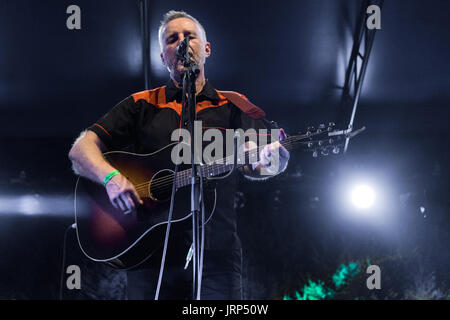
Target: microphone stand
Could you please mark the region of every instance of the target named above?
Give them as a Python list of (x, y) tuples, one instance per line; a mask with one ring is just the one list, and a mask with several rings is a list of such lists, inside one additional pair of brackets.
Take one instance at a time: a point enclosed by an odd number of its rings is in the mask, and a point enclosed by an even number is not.
[(189, 37), (186, 37), (186, 46), (183, 54), (177, 54), (185, 67), (187, 69), (183, 76), (182, 101), (182, 118), (187, 117), (191, 141), (191, 164), (192, 168), (191, 183), (191, 203), (192, 225), (193, 257), (193, 299), (200, 300), (201, 281), (203, 253), (204, 227), (202, 222), (202, 247), (199, 246), (200, 239), (199, 230), (200, 226), (199, 222), (200, 208), (203, 208), (203, 196), (200, 183), (198, 165), (196, 165), (195, 152), (195, 148), (202, 148), (202, 146), (196, 146), (194, 136), (194, 122), (197, 118), (196, 111), (196, 86), (195, 81), (200, 71), (197, 65), (192, 61), (188, 51), (189, 47)]

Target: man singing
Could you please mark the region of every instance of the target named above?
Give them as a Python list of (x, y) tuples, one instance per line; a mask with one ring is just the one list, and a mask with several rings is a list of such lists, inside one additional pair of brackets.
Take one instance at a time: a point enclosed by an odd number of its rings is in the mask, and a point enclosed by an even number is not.
[[(200, 71), (196, 79), (197, 120), (202, 122), (203, 128), (232, 129), (265, 129), (267, 120), (263, 119), (264, 112), (250, 103), (243, 95), (217, 91), (205, 77), (205, 62), (212, 52), (211, 44), (207, 41), (205, 29), (195, 18), (184, 12), (178, 11), (169, 11), (164, 17), (159, 29), (160, 57), (170, 74), (170, 78), (165, 86), (133, 94), (122, 101), (80, 135), (70, 150), (69, 157), (76, 173), (95, 182), (104, 183), (106, 192), (112, 204), (125, 213), (135, 211), (143, 202), (134, 185), (105, 160), (102, 154), (109, 150), (119, 150), (129, 146), (134, 148), (133, 152), (143, 154), (154, 152), (171, 143), (172, 131), (189, 126), (186, 121), (181, 122), (182, 100), (182, 81), (186, 68), (176, 55), (176, 48), (189, 35), (189, 53)], [(202, 276), (201, 299), (242, 299), (241, 266), (241, 245), (237, 234), (236, 217), (234, 206), (234, 199), (238, 175), (233, 173), (228, 177), (213, 184), (217, 198), (214, 212), (205, 229), (204, 263)], [(164, 274), (159, 299), (192, 299), (192, 264), (185, 270), (186, 256), (192, 242), (192, 233), (184, 232), (170, 234)], [(156, 258), (127, 273), (128, 278), (127, 293), (128, 299), (154, 299), (157, 284), (161, 259)], [(268, 174), (262, 176), (262, 170), (269, 168), (272, 156), (276, 153), (278, 166), (275, 170), (269, 171), (271, 176), (279, 174), (287, 167), (289, 152), (278, 142), (274, 142), (262, 149), (258, 162), (252, 164), (239, 171), (252, 180), (266, 179)], [(280, 129), (280, 141), (285, 138), (284, 132)], [(252, 148), (252, 144), (247, 144), (245, 148)], [(171, 163), (167, 166), (173, 168), (175, 164)]]

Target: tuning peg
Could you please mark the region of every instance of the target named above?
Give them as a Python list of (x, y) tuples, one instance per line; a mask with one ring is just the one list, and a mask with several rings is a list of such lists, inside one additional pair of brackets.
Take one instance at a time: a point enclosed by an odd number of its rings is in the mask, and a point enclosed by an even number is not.
[(329, 153), (327, 149), (322, 149), (321, 152), (322, 155), (327, 156)]
[(334, 154), (338, 154), (340, 152), (340, 148), (336, 146), (337, 147), (334, 147), (332, 151)]
[(309, 136), (311, 135), (315, 132), (315, 128), (310, 126), (310, 127), (307, 128), (306, 135)]
[(318, 157), (318, 153), (317, 150), (314, 150), (313, 155), (311, 155), (315, 158)]
[(325, 128), (325, 125), (324, 124), (320, 124), (317, 130), (316, 129), (316, 133), (320, 134)]
[(313, 142), (308, 142), (307, 146), (309, 147), (307, 148), (310, 148), (314, 145)]
[(329, 144), (333, 144), (334, 140), (331, 138), (328, 140)]
[(318, 143), (319, 146), (322, 146), (323, 145), (323, 141), (321, 140), (319, 140)]
[(334, 122), (329, 122), (328, 124), (327, 131), (330, 132), (334, 130), (335, 124)]

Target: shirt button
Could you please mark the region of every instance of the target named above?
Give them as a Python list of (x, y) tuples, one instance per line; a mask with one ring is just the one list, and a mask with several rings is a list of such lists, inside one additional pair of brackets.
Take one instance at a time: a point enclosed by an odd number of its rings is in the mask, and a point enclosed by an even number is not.
[(187, 126), (188, 125), (188, 121), (185, 121), (184, 124), (184, 126)]

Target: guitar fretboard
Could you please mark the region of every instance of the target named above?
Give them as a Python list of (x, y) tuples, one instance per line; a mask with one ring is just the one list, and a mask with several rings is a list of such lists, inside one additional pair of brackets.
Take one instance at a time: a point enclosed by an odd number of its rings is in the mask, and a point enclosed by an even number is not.
[[(229, 156), (229, 157), (222, 159), (211, 164), (204, 164), (200, 165), (198, 170), (201, 170), (201, 175), (203, 178), (219, 176), (232, 170), (233, 168), (234, 156)], [(259, 159), (259, 151), (266, 145), (262, 145), (257, 148), (254, 148), (242, 153), (242, 155), (238, 154), (236, 167), (234, 168), (239, 168), (249, 164), (256, 163)], [(177, 175), (176, 185), (178, 189), (179, 188), (189, 185), (191, 182), (192, 172), (192, 168), (178, 172)], [(292, 136), (281, 142), (281, 143), (287, 150), (291, 150), (293, 144), (298, 138), (298, 136)]]

